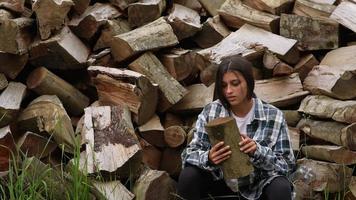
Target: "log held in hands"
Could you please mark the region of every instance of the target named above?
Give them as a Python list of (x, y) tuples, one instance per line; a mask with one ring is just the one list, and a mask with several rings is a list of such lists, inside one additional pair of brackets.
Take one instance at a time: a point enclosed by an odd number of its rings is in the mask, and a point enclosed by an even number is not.
[(226, 117), (222, 118), (218, 118), (211, 121), (205, 126), (207, 133), (208, 133), (210, 142), (213, 146), (220, 141), (224, 141), (225, 145), (230, 145), (232, 153), (230, 158), (226, 160), (222, 163), (222, 168), (225, 179), (237, 178), (249, 175), (253, 171), (253, 167), (249, 160), (249, 156), (246, 154), (240, 151), (240, 147), (238, 144), (241, 140), (239, 131), (234, 118), (230, 117)]

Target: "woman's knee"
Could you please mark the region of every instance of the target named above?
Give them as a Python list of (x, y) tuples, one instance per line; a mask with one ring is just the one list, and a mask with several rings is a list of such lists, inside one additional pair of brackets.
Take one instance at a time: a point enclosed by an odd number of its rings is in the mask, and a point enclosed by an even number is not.
[(285, 200), (291, 199), (292, 193), (292, 188), (291, 184), (286, 177), (278, 177), (274, 179), (273, 179), (269, 185), (268, 184), (264, 190), (264, 194), (265, 198), (264, 199), (272, 200), (273, 199), (287, 199)]
[(203, 174), (204, 174), (203, 170), (197, 167), (192, 165), (187, 165), (181, 172), (179, 178), (179, 183), (190, 184), (199, 184), (199, 182), (201, 182), (204, 176)]

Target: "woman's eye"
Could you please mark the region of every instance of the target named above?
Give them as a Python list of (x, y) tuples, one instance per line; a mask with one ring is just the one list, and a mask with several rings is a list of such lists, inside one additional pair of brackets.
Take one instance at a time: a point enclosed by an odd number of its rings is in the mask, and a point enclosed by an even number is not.
[(234, 80), (236, 81), (232, 81), (232, 85), (234, 86), (238, 86), (240, 83), (240, 81), (238, 80)]

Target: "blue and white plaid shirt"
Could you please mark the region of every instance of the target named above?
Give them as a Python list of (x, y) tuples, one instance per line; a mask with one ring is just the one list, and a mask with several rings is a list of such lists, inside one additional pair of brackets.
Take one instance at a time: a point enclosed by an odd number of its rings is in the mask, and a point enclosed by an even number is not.
[[(261, 196), (263, 188), (274, 178), (283, 175), (288, 177), (294, 169), (295, 165), (295, 160), (290, 141), (287, 126), (282, 112), (274, 106), (263, 102), (259, 99), (255, 97), (254, 113), (250, 124), (247, 125), (247, 136), (256, 141), (257, 148), (250, 160), (254, 167), (254, 172), (247, 176), (238, 179), (239, 190), (241, 195), (248, 199), (257, 199)], [(199, 114), (194, 133), (193, 139), (182, 154), (183, 167), (188, 163), (212, 172), (214, 179), (218, 180), (223, 178), (223, 173), (219, 166), (211, 164), (208, 160), (208, 154), (211, 147), (207, 133), (204, 126), (210, 121), (216, 118), (231, 116), (230, 111), (224, 108), (221, 101), (217, 100), (204, 107), (203, 111)]]

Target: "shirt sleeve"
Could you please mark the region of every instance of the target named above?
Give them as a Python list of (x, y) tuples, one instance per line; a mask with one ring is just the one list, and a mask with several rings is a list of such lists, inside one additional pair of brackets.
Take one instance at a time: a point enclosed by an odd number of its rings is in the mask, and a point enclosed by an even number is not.
[(282, 175), (288, 175), (292, 172), (294, 168), (295, 162), (293, 151), (291, 148), (290, 140), (286, 123), (282, 113), (280, 112), (276, 115), (276, 119), (273, 123), (273, 133), (268, 133), (277, 136), (275, 144), (272, 146), (264, 146), (256, 142), (257, 148), (251, 160), (255, 167), (263, 169), (263, 170), (272, 171)]

